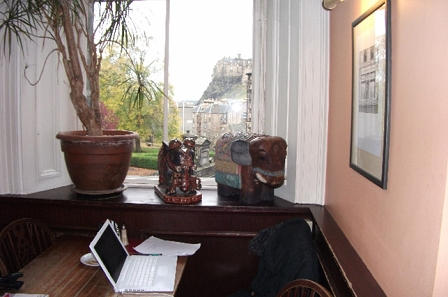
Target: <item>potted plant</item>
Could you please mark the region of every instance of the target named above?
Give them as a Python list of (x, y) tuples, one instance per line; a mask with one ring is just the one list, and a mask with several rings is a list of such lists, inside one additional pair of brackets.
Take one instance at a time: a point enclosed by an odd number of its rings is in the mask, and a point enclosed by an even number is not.
[[(109, 45), (116, 44), (124, 48), (136, 40), (136, 28), (129, 18), (131, 0), (3, 0), (0, 4), (0, 35), (6, 43), (3, 46), (3, 54), (10, 55), (12, 42), (16, 41), (22, 51), (26, 55), (26, 42), (30, 40), (36, 42), (54, 41), (55, 47), (50, 54), (56, 52), (64, 68), (70, 90), (70, 98), (77, 115), (85, 130), (77, 131), (61, 132), (56, 137), (61, 140), (61, 147), (64, 152), (68, 171), (73, 182), (75, 191), (84, 194), (105, 194), (122, 191), (122, 184), (126, 176), (133, 148), (134, 139), (138, 138), (138, 134), (127, 131), (102, 130), (101, 119), (99, 85), (99, 78), (103, 50)], [(98, 16), (95, 25), (91, 20), (94, 2), (99, 2), (100, 10), (95, 12)], [(107, 146), (111, 141), (113, 145)], [(106, 171), (103, 176), (102, 169)], [(87, 148), (83, 149), (85, 143)]]

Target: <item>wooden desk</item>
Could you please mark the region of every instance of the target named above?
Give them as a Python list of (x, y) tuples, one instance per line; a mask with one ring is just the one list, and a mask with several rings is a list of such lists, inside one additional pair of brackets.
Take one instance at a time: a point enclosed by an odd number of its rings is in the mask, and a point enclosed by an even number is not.
[[(68, 236), (60, 238), (55, 245), (34, 260), (20, 271), (25, 275), (18, 280), (24, 281), (24, 284), (18, 292), (25, 293), (43, 293), (48, 294), (52, 297), (63, 296), (111, 296), (149, 296), (153, 297), (157, 296), (174, 296), (187, 261), (187, 257), (178, 257), (178, 262), (175, 281), (175, 288), (174, 292), (167, 293), (123, 294), (114, 292), (113, 288), (106, 276), (100, 267), (90, 267), (83, 264), (80, 261), (81, 256), (89, 252), (89, 245), (91, 238), (87, 237)], [(13, 289), (7, 292), (15, 293)]]

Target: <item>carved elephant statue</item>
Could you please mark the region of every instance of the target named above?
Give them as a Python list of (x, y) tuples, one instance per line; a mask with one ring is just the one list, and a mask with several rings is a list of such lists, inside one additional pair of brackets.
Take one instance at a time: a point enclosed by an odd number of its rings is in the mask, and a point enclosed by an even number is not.
[(218, 185), (218, 194), (225, 196), (239, 195), (239, 201), (246, 204), (255, 204), (261, 201), (268, 201), (274, 199), (274, 189), (280, 187), (283, 183), (285, 179), (285, 160), (287, 152), (287, 143), (282, 137), (264, 135), (249, 133), (230, 133), (226, 133), (217, 140), (215, 148), (215, 179)]

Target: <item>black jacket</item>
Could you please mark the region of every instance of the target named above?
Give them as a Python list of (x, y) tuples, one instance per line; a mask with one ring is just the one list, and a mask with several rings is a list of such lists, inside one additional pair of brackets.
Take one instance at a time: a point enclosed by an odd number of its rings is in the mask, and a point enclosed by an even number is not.
[(302, 219), (293, 219), (278, 224), (260, 231), (251, 241), (249, 245), (250, 251), (260, 256), (258, 272), (252, 283), (251, 288), (252, 292), (238, 292), (231, 295), (233, 297), (253, 296), (260, 297), (274, 297), (279, 290), (286, 284), (295, 279), (309, 279), (319, 283), (320, 279), (320, 268), (318, 259), (310, 228), (306, 221)]

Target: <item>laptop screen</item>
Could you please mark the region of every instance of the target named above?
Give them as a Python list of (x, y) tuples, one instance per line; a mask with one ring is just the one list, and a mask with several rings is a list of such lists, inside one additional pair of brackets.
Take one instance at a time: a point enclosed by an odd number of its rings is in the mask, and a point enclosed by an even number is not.
[(95, 243), (94, 248), (103, 263), (116, 284), (123, 266), (128, 255), (122, 246), (115, 232), (109, 223), (106, 228), (96, 244)]

